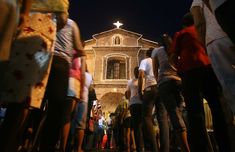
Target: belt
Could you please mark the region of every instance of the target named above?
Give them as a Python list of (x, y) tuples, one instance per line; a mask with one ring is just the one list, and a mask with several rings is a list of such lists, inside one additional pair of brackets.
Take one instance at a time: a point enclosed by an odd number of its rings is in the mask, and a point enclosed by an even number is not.
[(144, 91), (150, 91), (154, 89), (156, 89), (157, 85), (151, 85), (153, 86), (149, 86), (144, 89)]

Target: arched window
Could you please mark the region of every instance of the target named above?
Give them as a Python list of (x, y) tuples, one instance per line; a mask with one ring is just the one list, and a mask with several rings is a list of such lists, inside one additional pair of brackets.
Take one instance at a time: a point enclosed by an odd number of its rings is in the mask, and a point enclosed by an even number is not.
[(110, 57), (112, 58), (108, 58), (107, 64), (107, 68), (106, 79), (126, 79), (126, 62), (125, 58), (120, 58)]
[(119, 36), (116, 36), (114, 39), (114, 44), (116, 45), (120, 45), (121, 44), (121, 40)]

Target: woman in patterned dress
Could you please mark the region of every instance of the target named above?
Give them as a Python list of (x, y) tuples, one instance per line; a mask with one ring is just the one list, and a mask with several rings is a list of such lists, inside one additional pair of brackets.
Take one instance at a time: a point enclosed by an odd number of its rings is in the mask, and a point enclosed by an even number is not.
[(8, 103), (8, 109), (6, 115), (1, 131), (0, 144), (1, 149), (3, 152), (16, 151), (18, 139), (17, 139), (23, 130), (24, 124), (29, 111), (29, 107), (40, 108), (42, 100), (44, 96), (46, 85), (48, 80), (54, 47), (54, 44), (56, 32), (56, 25), (54, 21), (56, 13), (64, 12), (68, 10), (68, 1), (64, 0), (57, 0), (56, 5), (52, 3), (52, 0), (45, 1), (32, 0), (28, 3), (32, 3), (31, 12), (28, 18), (26, 18), (21, 30), (13, 44), (9, 61), (6, 71), (3, 77), (3, 83), (1, 86), (0, 97), (0, 101)]

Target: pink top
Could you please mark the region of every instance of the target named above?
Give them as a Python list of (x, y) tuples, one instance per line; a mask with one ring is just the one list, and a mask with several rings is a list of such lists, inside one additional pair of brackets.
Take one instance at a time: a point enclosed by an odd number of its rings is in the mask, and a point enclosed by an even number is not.
[[(70, 71), (70, 77), (76, 78), (76, 79), (80, 81), (81, 79), (81, 61), (80, 57), (75, 57), (74, 57), (71, 64)], [(74, 56), (76, 56), (76, 54), (74, 50), (73, 52)]]

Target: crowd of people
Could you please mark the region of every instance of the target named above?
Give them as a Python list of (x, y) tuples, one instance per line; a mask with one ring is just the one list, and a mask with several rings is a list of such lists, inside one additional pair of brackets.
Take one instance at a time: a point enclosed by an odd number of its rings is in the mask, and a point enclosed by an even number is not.
[[(193, 0), (189, 13), (183, 16), (182, 23), (182, 29), (174, 34), (173, 38), (164, 33), (157, 48), (151, 48), (146, 51), (146, 56), (134, 70), (134, 78), (128, 81), (125, 95), (113, 113), (111, 112), (108, 117), (102, 112), (100, 103), (97, 99), (95, 91), (92, 85), (93, 81), (86, 64), (86, 54), (78, 25), (68, 16), (69, 0), (44, 1), (32, 0), (0, 0), (0, 70), (0, 151), (5, 152), (29, 151), (50, 152), (59, 151), (68, 152), (72, 151), (79, 152), (102, 148), (113, 148), (117, 151), (124, 152), (170, 152), (172, 148), (172, 137), (175, 137), (176, 147), (183, 152), (235, 152), (235, 145), (235, 41), (235, 2), (231, 0)], [(210, 107), (213, 124), (213, 144), (205, 124), (204, 99)], [(157, 123), (158, 131), (156, 131), (154, 119)]]

